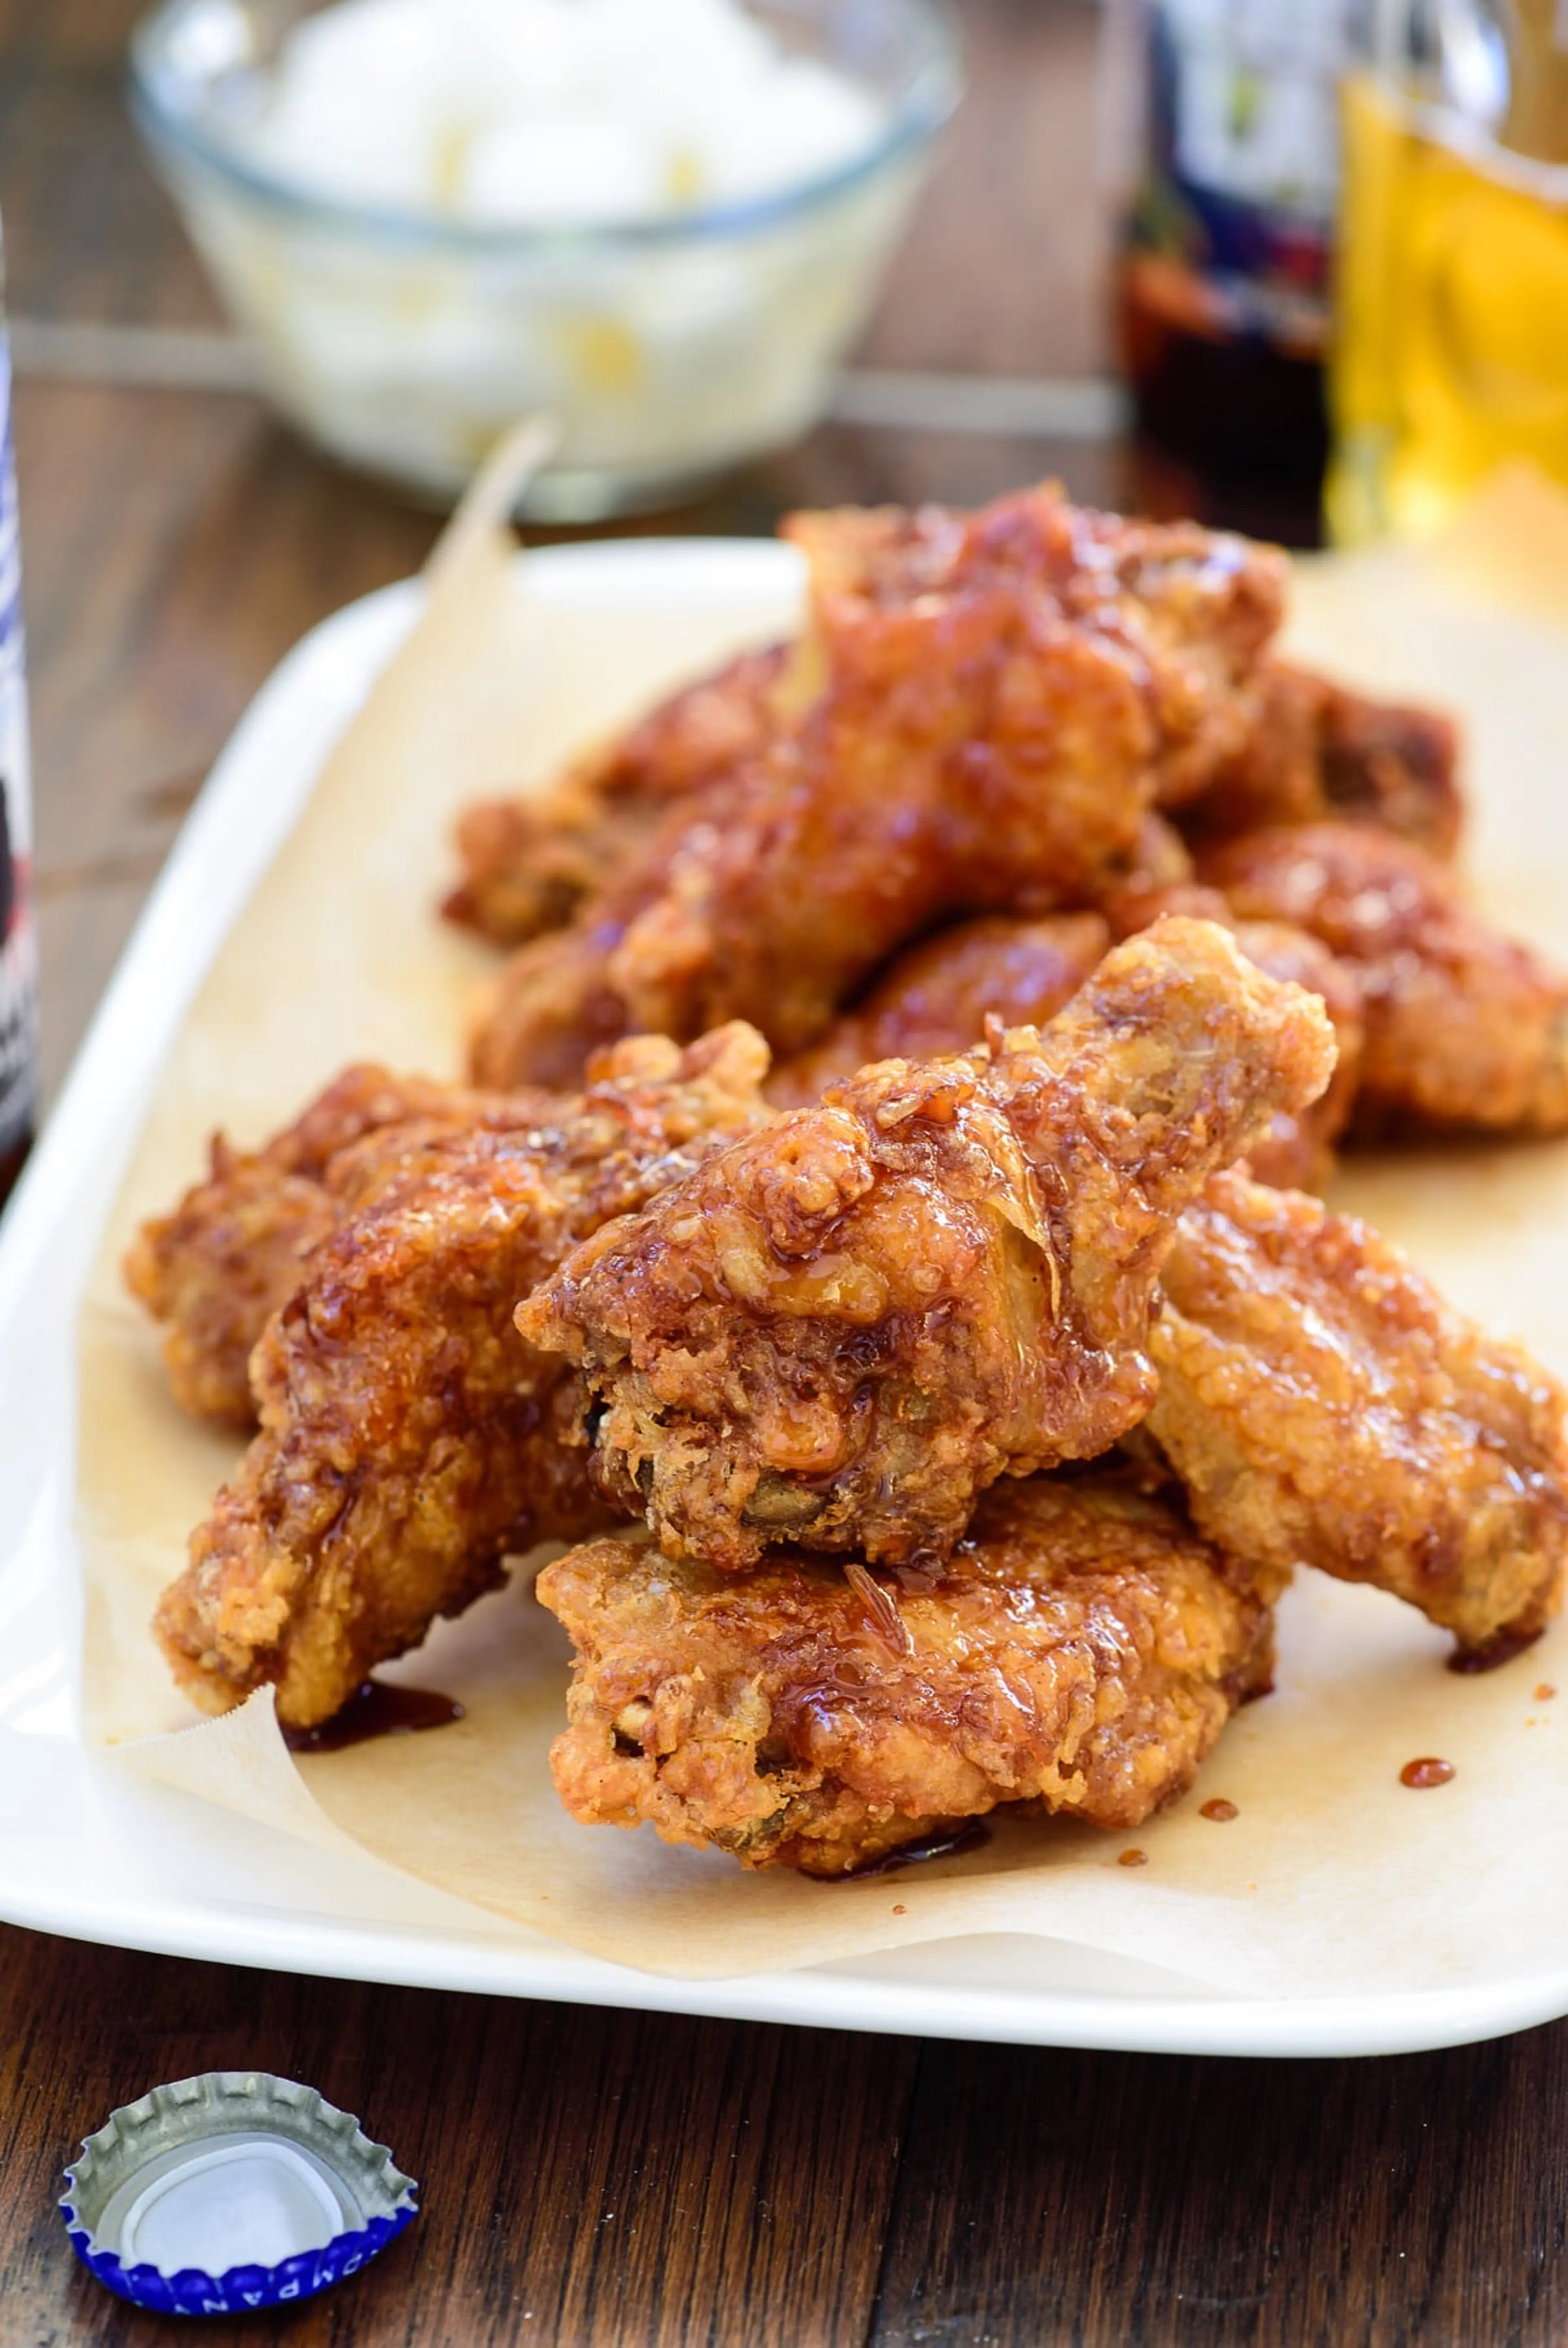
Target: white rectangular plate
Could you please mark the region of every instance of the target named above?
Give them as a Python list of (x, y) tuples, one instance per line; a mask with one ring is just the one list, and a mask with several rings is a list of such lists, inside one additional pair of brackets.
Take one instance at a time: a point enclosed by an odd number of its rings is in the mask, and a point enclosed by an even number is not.
[[(74, 1328), (84, 1281), (166, 1053), (220, 942), (299, 812), (333, 741), (413, 622), (423, 591), (407, 582), (353, 604), (304, 638), (264, 686), (220, 760), (160, 879), (0, 1232), (0, 1917), (78, 1938), (181, 1955), (366, 1980), (842, 2027), (1109, 2048), (1294, 2055), (1407, 2051), (1494, 2034), (1568, 2012), (1568, 1962), (1545, 1974), (1410, 1994), (1251, 2000), (1220, 1996), (1168, 1971), (1019, 1933), (952, 1940), (810, 1969), (689, 1983), (637, 1973), (583, 1956), (380, 1867), (334, 1858), (108, 1766), (78, 1735), (79, 1573), (71, 1520), (75, 1463)], [(637, 541), (554, 549), (529, 555), (534, 591), (583, 603), (662, 592), (674, 574), (738, 611), (776, 606), (788, 551), (768, 543)]]

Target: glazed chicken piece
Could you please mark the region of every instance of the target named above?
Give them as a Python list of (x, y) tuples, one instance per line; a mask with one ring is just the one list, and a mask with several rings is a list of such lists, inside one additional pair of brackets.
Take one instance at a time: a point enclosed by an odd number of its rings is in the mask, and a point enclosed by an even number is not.
[(1361, 983), (1357, 972), (1305, 931), (1285, 922), (1239, 920), (1219, 890), (1190, 882), (1173, 887), (1123, 890), (1107, 903), (1106, 912), (1117, 936), (1134, 934), (1167, 912), (1212, 921), (1230, 930), (1244, 954), (1269, 976), (1296, 983), (1321, 998), (1334, 1026), (1337, 1055), (1333, 1078), (1318, 1099), (1299, 1111), (1277, 1111), (1247, 1154), (1253, 1177), (1275, 1187), (1315, 1190), (1325, 1187), (1335, 1168), (1336, 1146), (1351, 1120), (1357, 1103), (1365, 1033)]
[(1071, 507), (1053, 489), (1008, 498), (968, 519), (944, 512), (806, 517), (790, 527), (813, 561), (814, 630), (799, 659), (823, 681), (800, 717), (717, 788), (678, 804), (642, 855), (583, 907), (572, 929), (526, 946), (493, 987), (472, 1041), (472, 1071), (481, 1083), (564, 1082), (593, 1045), (631, 1026), (689, 1036), (720, 1017), (748, 1017), (781, 1053), (813, 1043), (874, 967), (948, 913), (1089, 905), (1138, 865), (1157, 798), (1181, 794), (1233, 752), (1243, 716), (1242, 687), (1281, 616), (1283, 559), (1195, 526), (1134, 523)]
[(1253, 720), (1240, 750), (1212, 777), (1187, 818), (1198, 837), (1218, 838), (1266, 826), (1337, 819), (1362, 821), (1399, 836), (1440, 859), (1452, 856), (1462, 826), (1463, 804), (1457, 778), (1459, 739), (1453, 722), (1429, 709), (1367, 698), (1283, 660), (1262, 663), (1252, 686)]
[(1107, 1828), (1131, 1828), (1185, 1790), (1237, 1703), (1268, 1687), (1272, 1621), (1254, 1589), (1193, 1533), (1178, 1506), (1144, 1495), (1114, 1473), (1001, 1484), (983, 1497), (969, 1531), (942, 1567), (911, 1589), (786, 1550), (740, 1577), (663, 1559), (655, 1547), (597, 1540), (551, 1564), (535, 1586), (577, 1649), (566, 1730), (552, 1747), (552, 1770), (564, 1807), (583, 1824), (653, 1825), (666, 1842), (716, 1846), (751, 1869), (777, 1866), (836, 1876), (1006, 1804), (1028, 1803)]
[(1337, 1056), (1331, 1081), (1315, 1101), (1297, 1109), (1277, 1109), (1246, 1155), (1254, 1178), (1272, 1186), (1316, 1191), (1326, 1186), (1336, 1163), (1336, 1146), (1351, 1122), (1357, 1096), (1365, 1031), (1360, 989), (1354, 973), (1307, 932), (1285, 922), (1237, 921), (1232, 930), (1242, 953), (1268, 976), (1298, 985), (1322, 1001), (1334, 1030)]
[[(962, 1051), (985, 1033), (988, 1019), (1008, 1025), (1045, 1024), (1063, 1006), (1098, 962), (1109, 942), (1108, 921), (1099, 914), (1047, 915), (1033, 922), (998, 914), (957, 925), (897, 958), (858, 1009), (841, 1016), (819, 1044), (776, 1066), (764, 1089), (779, 1107), (803, 1106), (818, 1098), (828, 1085), (884, 1057), (928, 1058)], [(1248, 1153), (1255, 1178), (1279, 1187), (1320, 1189), (1333, 1173), (1336, 1148), (1355, 1107), (1363, 1036), (1360, 989), (1354, 972), (1309, 934), (1284, 922), (1239, 922), (1217, 890), (1187, 886), (1119, 892), (1107, 906), (1119, 935), (1136, 933), (1167, 911), (1217, 922), (1231, 931), (1247, 957), (1271, 977), (1290, 981), (1322, 997), (1335, 1029), (1338, 1055), (1333, 1077), (1319, 1100), (1296, 1112), (1277, 1111)]]
[(454, 1125), (537, 1118), (542, 1095), (499, 1097), (430, 1080), (398, 1076), (375, 1065), (356, 1065), (338, 1076), (298, 1118), (255, 1153), (238, 1152), (222, 1134), (212, 1138), (207, 1178), (190, 1189), (171, 1213), (144, 1223), (124, 1262), (129, 1290), (166, 1330), (162, 1352), (175, 1399), (194, 1415), (244, 1429), (256, 1415), (248, 1375), (249, 1356), (267, 1320), (298, 1287), (305, 1260), (341, 1220), (342, 1207), (327, 1185), (332, 1161), (369, 1135), (434, 1119)]
[(1368, 1110), (1430, 1125), (1547, 1134), (1568, 1130), (1568, 979), (1532, 951), (1501, 937), (1463, 902), (1452, 873), (1415, 847), (1367, 827), (1326, 824), (1250, 834), (1214, 849), (1202, 860), (1202, 877), (1222, 891), (1239, 917), (1288, 922), (1312, 932), (1359, 976), (1366, 1031), (1359, 1094)]
[(778, 646), (740, 656), (661, 703), (609, 745), (578, 761), (546, 792), (475, 803), (459, 819), (458, 846), (464, 876), (442, 906), (447, 917), (508, 948), (570, 922), (583, 898), (598, 890), (642, 847), (672, 802), (700, 790), (761, 749), (776, 727), (774, 699), (787, 649)]
[(1120, 640), (1143, 669), (1151, 701), (1159, 806), (1181, 806), (1206, 787), (1243, 745), (1253, 719), (1250, 683), (1282, 618), (1288, 564), (1277, 550), (1191, 522), (1154, 523), (1069, 505), (1057, 483), (1007, 494), (973, 513), (934, 506), (801, 511), (785, 519), (779, 533), (804, 554), (809, 576), (810, 625), (791, 664), (785, 698), (798, 704), (813, 680), (820, 686), (830, 675), (837, 637), (884, 616), (932, 614), (944, 622), (943, 649), (965, 602), (988, 592), (1013, 596), (1015, 616), (1044, 649), (1057, 621), (1077, 622), (1105, 640)]
[(513, 1303), (602, 1221), (639, 1207), (765, 1115), (756, 1088), (768, 1063), (762, 1040), (738, 1025), (682, 1051), (662, 1038), (633, 1038), (604, 1059), (583, 1097), (550, 1103), (548, 1121), (513, 1130), (405, 1128), (396, 1165), (366, 1179), (357, 1208), (318, 1244), (292, 1297), (268, 1323), (252, 1361), (262, 1429), (191, 1544), (190, 1564), (160, 1602), (156, 1632), (182, 1687), (205, 1710), (222, 1711), (267, 1681), (275, 1684), (280, 1719), (304, 1727), (332, 1715), (376, 1663), (418, 1643), (437, 1614), (456, 1612), (500, 1579), (502, 1557), (546, 1538), (577, 1539), (615, 1518), (589, 1490), (583, 1451), (563, 1442), (583, 1406), (562, 1362), (533, 1353), (511, 1326)]
[(883, 1062), (722, 1153), (642, 1215), (600, 1232), (518, 1311), (528, 1341), (578, 1365), (593, 1400), (590, 1422), (601, 1488), (645, 1517), (669, 1552), (737, 1570), (779, 1540), (891, 1561), (945, 1553), (962, 1533), (977, 1493), (996, 1478), (1100, 1454), (1147, 1412), (1154, 1384), (1145, 1347), (1153, 1292), (1177, 1217), (1215, 1169), (1233, 1161), (1277, 1108), (1298, 1108), (1323, 1088), (1333, 1066), (1332, 1031), (1319, 1002), (1264, 977), (1214, 925), (1171, 920), (1113, 951), (1086, 987), (1045, 1030), (1017, 1029), (965, 1056), (934, 1063)]
[(1395, 1249), (1361, 1222), (1228, 1172), (1183, 1217), (1163, 1273), (1164, 1305), (1150, 1339), (1160, 1390), (1147, 1426), (1181, 1475), (1199, 1529), (1273, 1587), (1302, 1561), (1346, 1580), (1371, 1582), (1416, 1605), (1476, 1658), (1501, 1657), (1534, 1634), (1559, 1605), (1568, 1536), (1568, 1465), (1561, 1387), (1521, 1349), (1489, 1338), (1451, 1309)]
[(1046, 916), (1031, 922), (1005, 915), (985, 916), (952, 927), (900, 955), (856, 1009), (839, 1017), (817, 1045), (778, 1066), (765, 1086), (768, 1098), (781, 1107), (816, 1101), (828, 1083), (852, 1075), (864, 1065), (889, 1058), (928, 1058), (962, 1051), (985, 1036), (989, 1019), (1008, 1026), (1042, 1025), (1062, 1008), (1099, 963), (1111, 940), (1105, 919), (1088, 912)]

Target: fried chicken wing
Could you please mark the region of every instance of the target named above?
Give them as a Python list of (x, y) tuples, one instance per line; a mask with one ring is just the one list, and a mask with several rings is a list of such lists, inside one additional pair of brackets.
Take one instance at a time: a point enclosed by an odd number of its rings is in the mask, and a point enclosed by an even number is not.
[(1452, 855), (1461, 829), (1464, 808), (1457, 778), (1460, 739), (1452, 721), (1429, 709), (1367, 698), (1282, 660), (1261, 663), (1252, 686), (1253, 717), (1239, 750), (1210, 778), (1188, 816), (1199, 836), (1220, 837), (1274, 825), (1342, 819), (1366, 822), (1399, 836), (1440, 859)]
[(583, 1454), (562, 1441), (583, 1406), (563, 1363), (531, 1351), (511, 1326), (513, 1303), (603, 1220), (640, 1206), (765, 1114), (756, 1089), (768, 1062), (762, 1040), (738, 1024), (682, 1051), (661, 1038), (634, 1038), (610, 1055), (581, 1097), (550, 1102), (547, 1121), (512, 1130), (434, 1126), (405, 1133), (396, 1170), (365, 1185), (368, 1197), (317, 1245), (287, 1303), (268, 1323), (252, 1361), (262, 1426), (240, 1469), (192, 1538), (188, 1568), (162, 1597), (155, 1628), (178, 1679), (199, 1705), (221, 1711), (270, 1680), (284, 1722), (308, 1725), (335, 1712), (375, 1663), (417, 1643), (437, 1614), (455, 1612), (500, 1579), (502, 1556), (544, 1538), (578, 1538), (615, 1518), (588, 1488)]
[(593, 1045), (630, 1025), (688, 1036), (721, 1017), (748, 1017), (784, 1052), (812, 1043), (876, 964), (948, 913), (1089, 905), (1140, 862), (1157, 798), (1181, 794), (1232, 751), (1243, 716), (1242, 685), (1281, 616), (1284, 565), (1276, 554), (1187, 525), (1139, 524), (1071, 507), (1054, 490), (1032, 490), (966, 518), (944, 513), (816, 517), (792, 525), (814, 561), (814, 628), (804, 663), (820, 664), (822, 687), (802, 715), (715, 791), (677, 805), (641, 857), (584, 906), (572, 930), (525, 946), (493, 987), (472, 1039), (472, 1070), (483, 1083), (562, 1082)]
[(1194, 1534), (1180, 1510), (1109, 1474), (999, 1485), (983, 1498), (969, 1532), (937, 1572), (911, 1591), (786, 1550), (740, 1577), (605, 1539), (572, 1551), (540, 1576), (536, 1592), (566, 1628), (577, 1652), (566, 1729), (552, 1750), (552, 1776), (566, 1808), (583, 1824), (652, 1825), (666, 1842), (716, 1846), (751, 1869), (778, 1866), (835, 1876), (1006, 1804), (1030, 1803), (1104, 1828), (1129, 1829), (1185, 1790), (1237, 1703), (1268, 1686), (1271, 1619), (1255, 1591)]
[(221, 1133), (211, 1140), (208, 1177), (191, 1188), (171, 1213), (145, 1222), (126, 1258), (124, 1272), (129, 1290), (167, 1331), (162, 1350), (175, 1399), (196, 1416), (243, 1428), (255, 1420), (247, 1369), (251, 1352), (267, 1320), (298, 1286), (304, 1261), (341, 1220), (342, 1207), (327, 1186), (332, 1161), (366, 1137), (431, 1119), (459, 1125), (497, 1117), (525, 1121), (538, 1116), (542, 1095), (513, 1096), (507, 1100), (429, 1080), (399, 1076), (371, 1064), (346, 1069), (297, 1119), (255, 1153), (238, 1152)]
[(464, 873), (442, 906), (447, 917), (508, 948), (566, 923), (583, 899), (600, 889), (642, 847), (672, 802), (696, 793), (760, 750), (777, 727), (774, 701), (787, 648), (779, 646), (745, 654), (664, 701), (609, 745), (573, 764), (549, 792), (474, 803), (459, 818), (457, 844)]
[(641, 1216), (600, 1232), (519, 1309), (527, 1339), (577, 1364), (594, 1399), (593, 1436), (603, 1488), (645, 1515), (672, 1555), (696, 1554), (724, 1570), (752, 1565), (770, 1540), (898, 1560), (951, 1549), (980, 1489), (995, 1478), (1103, 1452), (1146, 1412), (1153, 1387), (1145, 1345), (1154, 1283), (1177, 1217), (1215, 1168), (1231, 1163), (1276, 1109), (1301, 1107), (1328, 1080), (1333, 1035), (1319, 1002), (1264, 977), (1214, 925), (1171, 920), (1113, 951), (1080, 994), (1044, 1030), (1017, 1029), (965, 1056), (934, 1063), (883, 1062), (722, 1153)]
[[(779, 1107), (803, 1106), (819, 1097), (826, 1086), (884, 1057), (930, 1057), (964, 1050), (996, 1018), (1007, 1026), (1043, 1024), (1055, 1015), (1099, 960), (1109, 942), (1107, 920), (1099, 914), (1049, 915), (1033, 922), (998, 914), (957, 925), (899, 957), (857, 1010), (842, 1014), (819, 1044), (777, 1066), (764, 1089)], [(1220, 891), (1194, 885), (1120, 892), (1107, 906), (1119, 935), (1133, 934), (1168, 911), (1218, 922), (1231, 930), (1245, 955), (1270, 977), (1289, 981), (1322, 997), (1335, 1029), (1337, 1056), (1334, 1076), (1320, 1099), (1297, 1111), (1278, 1110), (1248, 1153), (1254, 1176), (1277, 1187), (1320, 1189), (1333, 1172), (1336, 1146), (1349, 1122), (1357, 1097), (1364, 1030), (1360, 989), (1354, 972), (1307, 932), (1283, 922), (1237, 921)]]
[(1502, 938), (1463, 902), (1452, 873), (1414, 847), (1367, 827), (1326, 824), (1249, 834), (1214, 849), (1202, 860), (1202, 877), (1222, 890), (1239, 916), (1288, 922), (1310, 932), (1359, 974), (1366, 1029), (1359, 1091), (1369, 1109), (1435, 1125), (1543, 1133), (1568, 1130), (1568, 979), (1530, 949)]
[(1482, 1654), (1532, 1635), (1558, 1607), (1568, 1546), (1568, 1464), (1561, 1387), (1521, 1349), (1490, 1339), (1446, 1304), (1398, 1251), (1360, 1222), (1227, 1173), (1183, 1217), (1162, 1277), (1165, 1302), (1150, 1338), (1160, 1392), (1147, 1425), (1183, 1479), (1198, 1529), (1256, 1573), (1283, 1581), (1298, 1561), (1391, 1591), (1452, 1632), (1462, 1648)]
[(927, 1058), (962, 1051), (983, 1037), (989, 1019), (1008, 1026), (1041, 1025), (1054, 1016), (1093, 971), (1111, 941), (1105, 919), (1088, 912), (1047, 916), (1032, 922), (1004, 915), (985, 916), (942, 932), (900, 956), (856, 1009), (839, 1017), (817, 1045), (776, 1066), (764, 1090), (778, 1107), (801, 1106), (817, 1099), (827, 1084), (885, 1058)]
[(1354, 973), (1306, 932), (1284, 922), (1236, 921), (1233, 932), (1243, 953), (1269, 977), (1295, 983), (1322, 1000), (1334, 1031), (1337, 1056), (1331, 1081), (1317, 1099), (1297, 1109), (1276, 1109), (1264, 1133), (1248, 1149), (1249, 1163), (1255, 1179), (1278, 1188), (1315, 1190), (1324, 1188), (1335, 1169), (1336, 1146), (1351, 1122), (1358, 1093), (1365, 1033), (1360, 988)]
[(1117, 936), (1134, 934), (1167, 912), (1215, 922), (1232, 932), (1244, 954), (1270, 976), (1295, 983), (1321, 997), (1335, 1029), (1337, 1056), (1333, 1078), (1317, 1100), (1296, 1111), (1276, 1110), (1265, 1133), (1252, 1145), (1248, 1157), (1254, 1178), (1276, 1187), (1316, 1190), (1326, 1186), (1336, 1163), (1336, 1147), (1349, 1124), (1356, 1107), (1365, 1035), (1361, 983), (1356, 971), (1305, 930), (1284, 922), (1239, 920), (1219, 890), (1188, 882), (1172, 887), (1124, 889), (1108, 902), (1106, 911)]

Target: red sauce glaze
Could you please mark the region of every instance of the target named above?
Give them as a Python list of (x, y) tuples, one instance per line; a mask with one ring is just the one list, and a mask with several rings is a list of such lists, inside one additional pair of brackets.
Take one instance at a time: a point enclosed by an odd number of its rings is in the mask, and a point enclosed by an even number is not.
[(1554, 1698), (1557, 1690), (1551, 1684), (1542, 1683), (1534, 1690), (1535, 1700), (1539, 1702), (1546, 1702)]
[(336, 1751), (386, 1735), (416, 1733), (449, 1725), (464, 1718), (464, 1706), (438, 1692), (392, 1685), (371, 1678), (329, 1719), (311, 1728), (284, 1728), (284, 1735), (291, 1750), (297, 1752)]
[(1223, 1797), (1214, 1797), (1201, 1806), (1200, 1815), (1205, 1818), (1220, 1822), (1227, 1822), (1235, 1818), (1239, 1814), (1236, 1805)]
[(1118, 1864), (1124, 1867), (1136, 1867), (1147, 1864), (1147, 1854), (1142, 1849), (1134, 1848), (1123, 1850), (1119, 1856)]
[(1428, 1756), (1414, 1759), (1408, 1763), (1400, 1772), (1400, 1784), (1416, 1788), (1426, 1788), (1443, 1785), (1452, 1780), (1456, 1774), (1454, 1765), (1441, 1757)]

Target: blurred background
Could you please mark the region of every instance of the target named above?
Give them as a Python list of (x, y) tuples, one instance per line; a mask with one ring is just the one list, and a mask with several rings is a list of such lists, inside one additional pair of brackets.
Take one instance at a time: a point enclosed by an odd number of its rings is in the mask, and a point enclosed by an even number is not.
[(0, 150), (37, 798), (35, 888), (43, 963), (45, 1092), (52, 1089), (183, 812), (243, 705), (290, 644), (329, 610), (418, 566), (463, 476), (520, 411), (555, 416), (562, 447), (533, 495), (535, 531), (583, 517), (637, 530), (766, 532), (791, 505), (978, 499), (1049, 474), (1084, 500), (1226, 522), (1300, 546), (1342, 541), (1432, 529), (1494, 464), (1521, 458), (1568, 476), (1568, 26), (1548, 0), (771, 0), (743, 17), (730, 0), (356, 0), (315, 11), (281, 0), (172, 0), (141, 26), (135, 0), (13, 0), (0, 10)]

